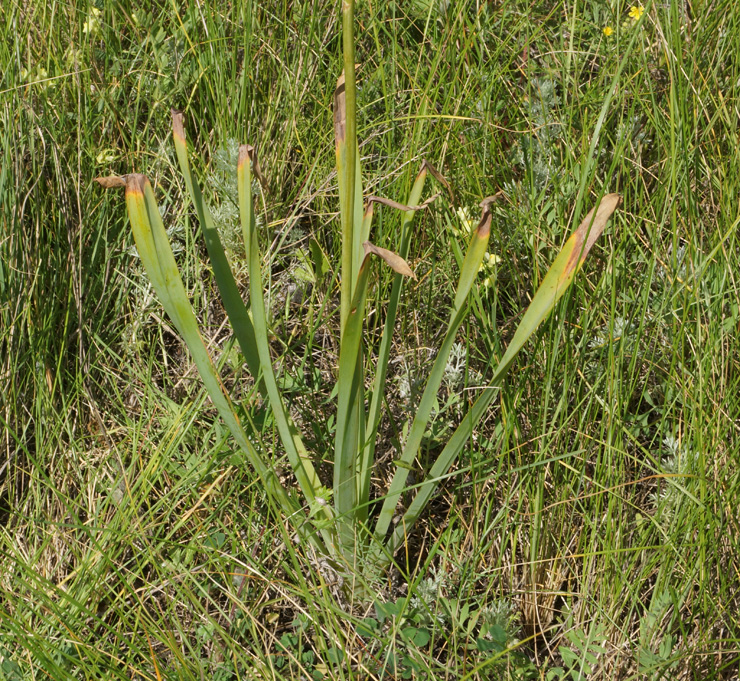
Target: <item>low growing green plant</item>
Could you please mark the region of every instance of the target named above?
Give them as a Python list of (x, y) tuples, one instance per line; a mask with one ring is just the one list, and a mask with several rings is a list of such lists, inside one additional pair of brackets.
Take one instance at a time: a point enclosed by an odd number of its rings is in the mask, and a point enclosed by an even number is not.
[[(491, 403), (513, 359), (566, 290), (620, 200), (616, 194), (605, 195), (568, 240), (542, 282), (491, 379), (447, 441), (398, 523), (392, 526), (401, 494), (408, 492), (407, 477), (425, 436), (456, 335), (469, 310), (468, 298), (488, 248), (493, 196), (483, 200), (481, 218), (471, 235), (462, 264), (446, 332), (420, 398), (390, 484), (377, 517), (370, 517), (370, 484), (393, 333), (404, 276), (415, 276), (406, 261), (410, 246), (414, 211), (430, 203), (419, 203), (428, 173), (444, 183), (439, 173), (425, 161), (405, 205), (371, 196), (364, 199), (356, 134), (355, 100), (354, 3), (343, 3), (344, 72), (336, 85), (334, 118), (342, 236), (340, 334), (333, 484), (329, 489), (315, 471), (314, 458), (289, 415), (271, 362), (268, 324), (263, 288), (262, 260), (252, 198), (252, 178), (262, 179), (254, 148), (241, 146), (237, 168), (240, 216), (250, 283), (250, 311), (244, 304), (232, 274), (214, 220), (190, 171), (182, 113), (173, 112), (173, 133), (179, 163), (197, 213), (223, 303), (248, 366), (270, 406), (281, 443), (290, 462), (302, 499), (282, 485), (271, 463), (277, 458), (270, 451), (259, 451), (241, 423), (198, 328), (148, 179), (139, 173), (99, 180), (105, 186), (125, 186), (128, 211), (137, 248), (150, 280), (165, 309), (186, 342), (213, 403), (263, 483), (268, 494), (291, 521), (302, 538), (322, 554), (352, 569), (363, 564), (369, 577), (387, 567)], [(367, 347), (363, 337), (364, 315), (373, 254), (396, 270), (386, 313), (384, 330), (378, 349)], [(369, 240), (375, 203), (381, 203), (404, 211), (398, 253), (376, 246)], [(376, 352), (377, 362), (369, 396), (366, 390), (369, 353)]]

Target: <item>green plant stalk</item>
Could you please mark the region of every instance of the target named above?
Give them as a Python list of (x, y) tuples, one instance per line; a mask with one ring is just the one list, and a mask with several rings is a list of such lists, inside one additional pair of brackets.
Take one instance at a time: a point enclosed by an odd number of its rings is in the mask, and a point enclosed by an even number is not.
[(126, 188), (126, 202), (135, 241), (140, 257), (155, 290), (163, 306), (187, 344), (210, 397), (228, 428), (262, 480), (269, 496), (275, 499), (284, 513), (294, 522), (302, 537), (317, 545), (315, 535), (307, 531), (305, 514), (291, 498), (281, 484), (274, 471), (264, 463), (249, 440), (241, 425), (199, 331), (196, 319), (183, 284), (167, 237), (150, 183), (143, 174), (131, 174), (123, 177)]
[[(337, 162), (339, 178), (340, 206), (342, 229), (342, 268), (340, 321), (342, 330), (345, 326), (353, 291), (353, 286), (362, 240), (358, 239), (359, 226), (356, 214), (357, 191), (356, 182), (360, 181), (359, 162), (357, 151), (356, 120), (356, 93), (354, 27), (354, 0), (342, 0), (342, 26), (344, 71), (338, 82), (335, 104), (335, 130), (337, 145)], [(359, 192), (361, 204), (362, 189), (360, 184)]]
[(351, 301), (352, 285), (352, 236), (353, 226), (351, 222), (348, 206), (352, 199), (348, 192), (347, 161), (345, 77), (343, 73), (338, 80), (335, 91), (334, 110), (335, 146), (340, 208), (341, 248), (340, 301), (340, 333), (342, 332), (349, 312), (349, 305)]
[[(346, 164), (345, 207), (348, 219), (352, 220), (353, 233), (351, 245), (352, 256), (351, 284), (358, 278), (358, 269), (363, 259), (362, 244), (365, 239), (360, 236), (362, 220), (361, 206), (362, 189), (360, 172), (356, 123), (356, 86), (355, 63), (354, 16), (355, 0), (342, 0), (342, 17), (343, 59), (345, 83), (346, 139)], [(358, 197), (358, 187), (360, 205), (357, 205)]]
[[(357, 494), (358, 464), (360, 460), (360, 445), (366, 441), (366, 418), (364, 400), (364, 375), (362, 371), (362, 336), (367, 295), (368, 280), (371, 254), (377, 255), (397, 272), (407, 276), (413, 276), (413, 272), (403, 258), (391, 251), (377, 247), (366, 240), (363, 244), (364, 255), (355, 289), (355, 293), (340, 347), (337, 425), (335, 449), (335, 499), (336, 509), (342, 523), (340, 534), (343, 552), (349, 561), (357, 560), (356, 547), (357, 533), (366, 529), (357, 520), (358, 508), (367, 506), (367, 499), (358, 505)], [(373, 203), (377, 201), (398, 207), (408, 208), (387, 200), (370, 197), (364, 220), (367, 225), (372, 221)]]
[(343, 553), (348, 559), (352, 556), (356, 539), (354, 518), (358, 505), (356, 480), (359, 454), (366, 436), (366, 420), (364, 400), (364, 378), (361, 340), (369, 265), (367, 255), (363, 253), (363, 244), (368, 237), (372, 215), (372, 204), (362, 214), (362, 187), (356, 128), (356, 99), (354, 21), (354, 0), (342, 0), (343, 73), (338, 82), (335, 94), (335, 131), (342, 231), (342, 262), (340, 316), (340, 356), (338, 382), (338, 408), (335, 440), (333, 493), (336, 512), (340, 522), (339, 537)]
[[(356, 229), (356, 209), (361, 209), (362, 191), (359, 167), (359, 159), (356, 154), (350, 154), (350, 150), (356, 151), (356, 142), (347, 138), (348, 118), (346, 111), (346, 94), (343, 75), (335, 93), (335, 129), (342, 237), (342, 259), (340, 305), (340, 367), (344, 364), (344, 369), (339, 371), (337, 384), (338, 394), (338, 409), (334, 457), (333, 492), (336, 513), (340, 520), (339, 542), (344, 555), (348, 557), (355, 540), (352, 519), (356, 505), (355, 486), (353, 482), (357, 464), (357, 456), (361, 435), (364, 431), (364, 407), (361, 395), (363, 389), (362, 362), (362, 349), (359, 343), (350, 357), (347, 348), (356, 344), (345, 337), (355, 306), (353, 300), (360, 278), (356, 284), (354, 274), (362, 269), (355, 266), (354, 243), (360, 243), (363, 228)], [(348, 364), (351, 360), (352, 370), (348, 372)], [(363, 310), (365, 289), (363, 289)]]
[[(248, 263), (252, 311), (257, 348), (268, 397), (281, 440), (300, 487), (308, 502), (312, 504), (321, 485), (308, 453), (297, 430), (291, 421), (285, 409), (277, 384), (270, 354), (259, 245), (251, 191), (252, 179), (251, 163), (255, 158), (253, 148), (243, 144), (240, 148), (237, 170), (237, 178), (241, 224)], [(331, 508), (328, 504), (321, 504), (322, 513), (328, 521), (332, 519)]]

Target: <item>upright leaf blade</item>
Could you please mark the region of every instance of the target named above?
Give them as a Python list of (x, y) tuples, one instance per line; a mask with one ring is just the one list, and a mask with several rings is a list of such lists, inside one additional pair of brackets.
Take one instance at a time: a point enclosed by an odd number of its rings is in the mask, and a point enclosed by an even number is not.
[(264, 463), (245, 434), (198, 328), (197, 321), (188, 298), (163, 225), (150, 183), (143, 174), (124, 175), (126, 190), (126, 202), (136, 245), (143, 265), (163, 306), (187, 344), (208, 393), (217, 410), (252, 465), (263, 481), (270, 495), (277, 500), (282, 510), (296, 520), (303, 536), (310, 538), (305, 529), (305, 515), (290, 498), (272, 469)]
[[(362, 261), (362, 242), (367, 239), (367, 232), (363, 228), (364, 217), (363, 213), (361, 173), (354, 122), (354, 106), (350, 107), (347, 98), (348, 85), (345, 81), (345, 73), (338, 78), (334, 99), (334, 117), (335, 139), (339, 193), (342, 246), (340, 329), (344, 328), (350, 305), (354, 291), (353, 287)], [(348, 106), (352, 113), (352, 121), (348, 120)]]
[[(371, 473), (374, 459), (378, 428), (380, 421), (380, 408), (384, 397), (389, 358), (403, 279), (400, 273), (394, 279), (386, 312), (386, 318), (379, 350), (368, 416), (368, 435), (361, 449), (357, 480), (357, 494), (358, 506), (356, 515), (359, 522), (366, 523), (368, 513)], [(407, 210), (402, 217), (399, 255), (405, 259), (408, 254), (411, 232), (411, 226), (416, 210)], [(427, 175), (428, 163), (424, 162), (416, 178), (408, 199), (409, 206), (415, 206), (419, 203)]]
[(381, 548), (403, 490), (412, 464), (419, 450), (437, 395), (456, 334), (467, 312), (467, 298), (476, 278), (487, 247), (490, 235), (491, 215), (486, 203), (478, 226), (474, 231), (462, 267), (448, 327), (440, 349), (433, 365), (415, 415), (405, 444), (379, 515), (374, 533), (375, 539), (374, 553), (376, 557)]
[[(309, 503), (315, 500), (317, 491), (321, 486), (309, 455), (296, 428), (289, 417), (278, 388), (271, 360), (269, 344), (266, 312), (264, 299), (260, 252), (251, 192), (251, 161), (257, 158), (254, 149), (248, 145), (241, 145), (237, 169), (237, 178), (242, 230), (247, 253), (255, 337), (263, 377), (272, 412), (284, 447), (290, 463), (303, 493)], [(322, 505), (322, 513), (328, 520), (332, 517), (330, 505)]]
[[(362, 333), (369, 269), (369, 252), (368, 250), (358, 272), (358, 277), (353, 288), (353, 295), (341, 336), (337, 385), (338, 389), (334, 460), (334, 501), (340, 524), (340, 541), (347, 557), (351, 557), (355, 539), (352, 521), (357, 510), (357, 491), (355, 481), (358, 462), (358, 454), (365, 431), (362, 354)], [(372, 220), (374, 206), (371, 202), (366, 209), (364, 220), (369, 224)]]
[[(235, 281), (218, 232), (211, 213), (204, 200), (199, 186), (192, 174), (188, 160), (186, 139), (182, 112), (171, 110), (173, 135), (177, 157), (189, 193), (196, 211), (211, 262), (215, 279), (222, 297), (224, 307), (250, 372), (256, 381), (259, 381), (260, 369), (260, 361), (257, 349), (254, 328)], [(264, 392), (262, 384), (258, 383), (260, 390)]]
[(428, 502), (442, 477), (447, 473), (497, 393), (497, 389), (518, 353), (565, 292), (583, 263), (591, 248), (604, 229), (607, 221), (621, 201), (619, 194), (610, 194), (603, 197), (598, 206), (591, 210), (565, 244), (547, 273), (528, 308), (507, 350), (497, 366), (487, 388), (479, 396), (438, 457), (405, 514), (390, 538), (383, 558), (387, 562), (403, 542), (405, 533), (411, 529)]

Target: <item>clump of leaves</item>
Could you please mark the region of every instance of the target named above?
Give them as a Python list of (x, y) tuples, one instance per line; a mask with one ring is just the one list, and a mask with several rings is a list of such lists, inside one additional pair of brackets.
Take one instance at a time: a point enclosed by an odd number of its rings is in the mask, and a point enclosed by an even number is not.
[[(263, 258), (253, 200), (255, 182), (263, 178), (254, 147), (240, 146), (236, 170), (240, 223), (249, 278), (250, 308), (245, 305), (235, 282), (216, 223), (191, 172), (187, 152), (183, 114), (173, 111), (173, 134), (179, 163), (199, 220), (223, 304), (247, 364), (270, 407), (274, 424), (302, 499), (277, 476), (272, 448), (262, 451), (239, 420), (238, 409), (222, 383), (217, 366), (200, 333), (150, 183), (141, 173), (98, 180), (105, 186), (125, 186), (128, 211), (138, 252), (159, 299), (189, 348), (211, 400), (272, 499), (293, 524), (301, 540), (348, 571), (364, 571), (369, 581), (377, 577), (389, 564), (487, 410), (517, 354), (566, 291), (620, 200), (616, 194), (604, 195), (565, 244), (541, 284), (499, 364), (453, 432), (439, 431), (440, 451), (398, 523), (394, 523), (402, 495), (408, 493), (408, 476), (439, 407), (438, 394), (449, 368), (459, 330), (469, 311), (468, 299), (488, 251), (494, 196), (482, 200), (479, 223), (471, 228), (443, 340), (404, 431), (405, 437), (393, 476), (376, 516), (370, 517), (370, 486), (394, 328), (404, 280), (415, 276), (407, 261), (413, 235), (412, 224), (414, 212), (426, 208), (435, 197), (421, 201), (428, 174), (446, 186), (443, 176), (425, 161), (404, 204), (375, 196), (364, 196), (356, 133), (356, 95), (354, 40), (354, 2), (343, 4), (344, 72), (338, 81), (334, 99), (334, 119), (342, 240), (340, 313), (341, 333), (336, 385), (336, 413), (331, 487), (317, 475), (316, 462), (322, 453), (310, 451), (292, 419), (273, 366), (269, 342), (270, 333), (264, 293)], [(365, 310), (375, 258), (394, 270), (382, 337), (376, 346), (363, 333)], [(374, 212), (379, 205), (402, 211), (400, 242), (391, 250), (370, 241)]]

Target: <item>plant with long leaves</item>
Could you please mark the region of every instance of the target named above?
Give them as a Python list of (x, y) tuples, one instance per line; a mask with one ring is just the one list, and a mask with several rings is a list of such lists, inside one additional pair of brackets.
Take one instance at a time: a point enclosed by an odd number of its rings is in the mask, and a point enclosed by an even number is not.
[[(190, 169), (182, 113), (173, 112), (173, 135), (179, 164), (199, 220), (223, 304), (249, 368), (271, 408), (274, 423), (301, 494), (284, 487), (276, 473), (274, 452), (258, 450), (237, 416), (237, 412), (199, 330), (148, 179), (140, 174), (98, 179), (106, 187), (125, 186), (127, 207), (138, 253), (158, 297), (186, 343), (213, 404), (264, 484), (267, 494), (290, 519), (302, 539), (323, 554), (352, 569), (361, 562), (374, 572), (387, 567), (488, 409), (515, 357), (569, 286), (620, 200), (617, 194), (604, 195), (564, 245), (541, 284), (497, 368), (435, 460), (399, 521), (393, 525), (401, 496), (407, 490), (408, 474), (421, 447), (456, 336), (469, 310), (468, 299), (487, 249), (490, 231), (492, 197), (483, 200), (481, 218), (470, 239), (462, 264), (446, 331), (407, 432), (392, 480), (376, 515), (370, 517), (370, 485), (394, 329), (404, 278), (415, 276), (407, 263), (414, 212), (430, 202), (419, 203), (428, 173), (444, 183), (444, 179), (425, 161), (404, 204), (363, 195), (355, 118), (354, 3), (343, 2), (344, 71), (335, 90), (334, 117), (342, 239), (340, 310), (340, 346), (337, 373), (337, 407), (332, 488), (325, 487), (314, 466), (314, 459), (290, 416), (270, 358), (268, 318), (263, 291), (262, 259), (252, 197), (252, 178), (262, 179), (254, 148), (241, 146), (237, 169), (241, 223), (248, 267), (250, 312), (241, 297), (213, 219)], [(395, 270), (380, 346), (369, 349), (362, 334), (373, 254)], [(369, 242), (375, 203), (403, 210), (400, 243), (395, 253)], [(370, 393), (366, 392), (366, 355), (375, 351), (377, 360)]]

